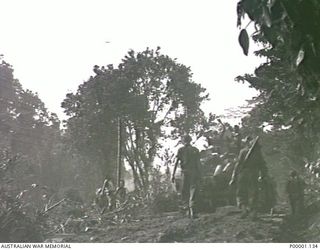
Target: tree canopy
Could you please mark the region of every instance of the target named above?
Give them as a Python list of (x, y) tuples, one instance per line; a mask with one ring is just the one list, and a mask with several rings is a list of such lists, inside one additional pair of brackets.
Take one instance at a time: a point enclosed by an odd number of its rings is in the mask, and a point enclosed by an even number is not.
[(75, 149), (86, 154), (92, 159), (100, 159), (97, 163), (103, 175), (115, 176), (115, 164), (117, 140), (117, 123), (120, 118), (123, 125), (124, 143), (123, 154), (133, 173), (136, 184), (139, 188), (148, 186), (149, 176), (154, 160), (162, 146), (160, 140), (170, 138), (175, 139), (186, 133), (198, 134), (205, 119), (204, 114), (200, 107), (201, 103), (209, 98), (204, 88), (192, 81), (192, 74), (189, 68), (166, 55), (160, 54), (160, 48), (153, 50), (148, 48), (144, 51), (136, 53), (131, 49), (118, 66), (109, 65), (105, 67), (94, 66), (95, 75), (81, 85), (75, 94), (68, 94), (62, 105), (66, 114), (70, 116), (67, 122), (67, 131), (70, 135)]
[(18, 80), (14, 78), (12, 66), (0, 58), (0, 134), (1, 138), (0, 143), (0, 149), (1, 175), (3, 178), (6, 173), (15, 173), (14, 184), (19, 187), (24, 188), (32, 183), (47, 185), (58, 188), (61, 178), (51, 178), (57, 174), (57, 170), (62, 166), (56, 157), (61, 157), (60, 150), (61, 146), (60, 121), (56, 115), (47, 111), (44, 104), (40, 99), (37, 94), (29, 90), (24, 89)]
[[(319, 114), (320, 74), (318, 67), (320, 60), (320, 18), (320, 2), (311, 0), (272, 0), (268, 1), (246, 0), (240, 0), (237, 6), (238, 20), (237, 24), (240, 29), (239, 43), (246, 55), (249, 49), (250, 36), (254, 42), (261, 45), (261, 49), (254, 51), (255, 55), (266, 59), (265, 63), (257, 67), (254, 74), (247, 74), (236, 78), (240, 81), (247, 81), (249, 85), (259, 91), (259, 96), (250, 101), (256, 105), (243, 120), (244, 129), (263, 135), (268, 160), (273, 168), (277, 167), (277, 172), (292, 168), (301, 168), (305, 164), (317, 160), (320, 147), (319, 141), (320, 137), (318, 125), (320, 118)], [(250, 24), (254, 26), (255, 31), (249, 35), (247, 29)]]

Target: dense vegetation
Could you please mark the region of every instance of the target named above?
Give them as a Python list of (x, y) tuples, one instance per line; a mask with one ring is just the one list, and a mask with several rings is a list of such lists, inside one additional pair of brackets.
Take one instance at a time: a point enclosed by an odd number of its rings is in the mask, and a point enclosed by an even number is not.
[(105, 67), (94, 66), (95, 75), (80, 86), (76, 94), (69, 93), (61, 106), (70, 117), (67, 122), (67, 132), (70, 144), (75, 151), (90, 161), (89, 165), (96, 165), (94, 171), (101, 175), (116, 176), (117, 137), (118, 123), (121, 119), (123, 147), (122, 153), (133, 174), (135, 186), (139, 189), (148, 188), (150, 176), (154, 163), (155, 158), (165, 146), (163, 142), (169, 138), (175, 139), (187, 132), (194, 134), (199, 133), (204, 119), (204, 114), (200, 107), (201, 103), (208, 98), (204, 88), (192, 81), (190, 69), (167, 56), (160, 53), (160, 47), (155, 50), (148, 49), (138, 53), (130, 50), (117, 68), (112, 65)]
[[(28, 233), (13, 239), (9, 238), (15, 231), (17, 221), (13, 219), (8, 211), (18, 214), (27, 228), (32, 228), (32, 232), (41, 232), (40, 227), (30, 227), (38, 224), (44, 227), (45, 223), (39, 222), (50, 205), (67, 195), (78, 202), (81, 196), (90, 205), (96, 188), (101, 186), (103, 180), (107, 175), (115, 184), (117, 176), (119, 130), (121, 131), (122, 155), (122, 169), (124, 178), (132, 179), (136, 192), (142, 192), (141, 196), (154, 202), (152, 206), (158, 209), (169, 198), (165, 195), (170, 189), (170, 168), (173, 164), (172, 145), (177, 146), (182, 135), (190, 133), (195, 141), (202, 137), (208, 141), (208, 150), (202, 152), (204, 163), (211, 149), (227, 158), (235, 158), (228, 155), (234, 148), (236, 130), (213, 114), (206, 116), (200, 106), (210, 97), (201, 85), (193, 81), (190, 68), (162, 53), (159, 47), (138, 52), (130, 50), (119, 65), (94, 66), (92, 76), (78, 87), (76, 92), (67, 94), (62, 106), (68, 118), (62, 126), (57, 116), (49, 112), (36, 93), (25, 89), (13, 75), (13, 67), (0, 57), (0, 194), (0, 221), (8, 226), (8, 232), (0, 231), (4, 241), (42, 240), (38, 237), (32, 238)], [(320, 173), (319, 155), (320, 149), (320, 102), (320, 71), (318, 67), (320, 60), (320, 3), (315, 0), (240, 0), (237, 6), (239, 34), (239, 42), (246, 56), (252, 41), (259, 44), (261, 49), (254, 52), (255, 56), (265, 57), (265, 63), (258, 65), (254, 73), (236, 77), (239, 82), (246, 82), (260, 94), (249, 102), (252, 108), (244, 118), (237, 136), (258, 135), (271, 173), (280, 185), (281, 191), (290, 169), (297, 169), (301, 174), (308, 176), (303, 166), (307, 166), (315, 173)], [(254, 26), (254, 34), (247, 34), (249, 25)], [(177, 197), (170, 196), (171, 201)]]

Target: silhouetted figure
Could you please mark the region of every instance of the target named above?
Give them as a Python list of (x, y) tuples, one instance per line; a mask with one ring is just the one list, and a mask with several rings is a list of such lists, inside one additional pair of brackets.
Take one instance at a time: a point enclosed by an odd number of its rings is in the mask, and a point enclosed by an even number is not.
[(186, 208), (188, 208), (188, 211), (191, 218), (193, 218), (194, 214), (195, 198), (200, 178), (200, 155), (199, 150), (195, 147), (191, 146), (190, 143), (192, 139), (189, 135), (184, 137), (184, 143), (185, 145), (178, 150), (176, 161), (173, 172), (172, 177), (172, 182), (175, 183), (175, 175), (177, 167), (180, 164), (182, 172), (182, 199)]
[(287, 192), (291, 208), (291, 214), (294, 216), (298, 216), (302, 214), (303, 213), (304, 205), (304, 194), (305, 182), (300, 178), (295, 170), (294, 170), (290, 172), (290, 174), (289, 179), (286, 186), (286, 192)]
[(254, 140), (247, 136), (245, 143), (246, 143), (246, 147), (241, 150), (230, 181), (230, 185), (236, 182), (236, 194), (237, 204), (239, 208), (243, 210), (242, 218), (246, 217), (251, 211), (254, 219), (257, 213), (258, 203), (259, 181), (264, 178), (267, 174), (267, 168), (261, 152), (261, 148), (258, 142), (258, 137)]

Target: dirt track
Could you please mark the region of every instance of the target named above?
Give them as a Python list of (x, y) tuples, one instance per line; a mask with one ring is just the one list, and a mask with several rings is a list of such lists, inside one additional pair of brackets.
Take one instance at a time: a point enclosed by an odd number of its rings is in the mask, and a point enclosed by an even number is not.
[(145, 214), (137, 216), (135, 219), (122, 223), (115, 224), (107, 220), (103, 220), (98, 224), (93, 227), (81, 231), (77, 234), (66, 235), (52, 235), (48, 241), (55, 242), (121, 242), (125, 243), (134, 242), (147, 242), (151, 243), (160, 242), (208, 242), (217, 243), (232, 242), (261, 243), (274, 242), (279, 234), (279, 228), (283, 221), (283, 215), (278, 214), (271, 217), (270, 215), (259, 215), (258, 219), (254, 220), (247, 218), (244, 219), (240, 218), (240, 212), (236, 207), (230, 206), (218, 208), (215, 213), (205, 214), (200, 214), (199, 218), (191, 220), (178, 212), (166, 213), (155, 215)]

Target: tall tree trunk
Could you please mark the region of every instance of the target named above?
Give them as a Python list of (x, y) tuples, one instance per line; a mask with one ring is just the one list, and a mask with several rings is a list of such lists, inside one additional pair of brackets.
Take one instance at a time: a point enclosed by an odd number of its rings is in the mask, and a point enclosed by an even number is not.
[(122, 159), (122, 123), (121, 118), (118, 118), (118, 139), (117, 156), (117, 185), (119, 188), (120, 184), (121, 177)]

